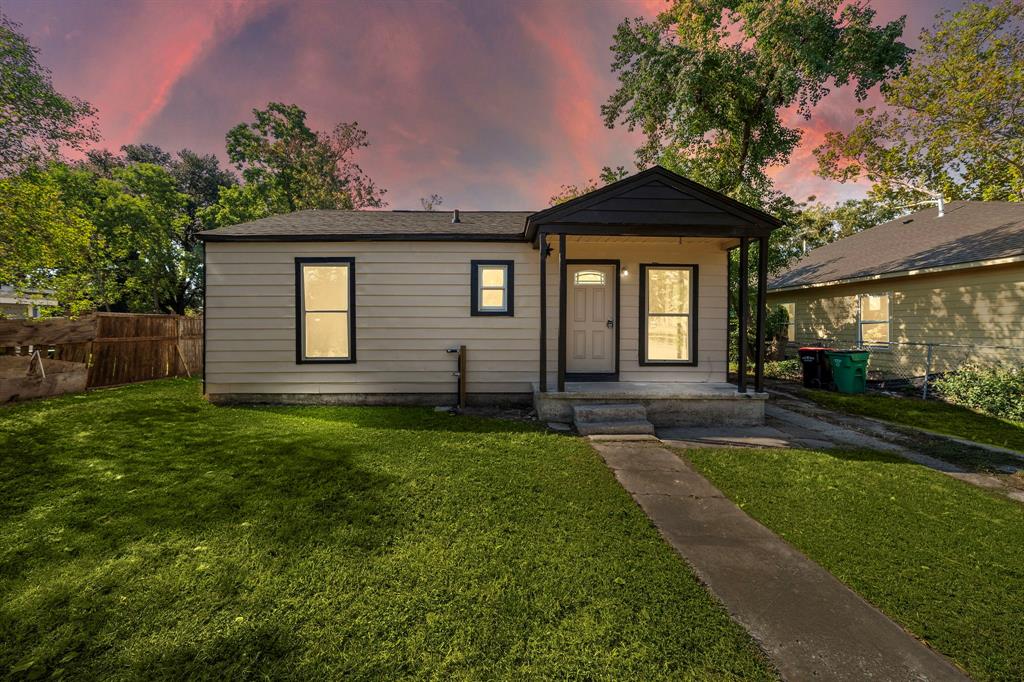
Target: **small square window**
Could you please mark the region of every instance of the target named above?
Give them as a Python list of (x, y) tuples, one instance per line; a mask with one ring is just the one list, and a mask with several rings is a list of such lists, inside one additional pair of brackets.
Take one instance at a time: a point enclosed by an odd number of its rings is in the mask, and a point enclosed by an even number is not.
[(471, 316), (513, 316), (513, 295), (514, 265), (513, 261), (471, 261)]

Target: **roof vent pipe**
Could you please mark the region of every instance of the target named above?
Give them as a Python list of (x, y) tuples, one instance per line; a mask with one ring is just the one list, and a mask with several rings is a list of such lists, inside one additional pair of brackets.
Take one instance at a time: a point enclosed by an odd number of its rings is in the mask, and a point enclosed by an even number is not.
[(939, 194), (937, 198), (938, 216), (940, 218), (944, 216), (944, 198), (942, 194)]
[(460, 212), (457, 208), (453, 212), (452, 220), (450, 221), (454, 224), (455, 223), (460, 223)]

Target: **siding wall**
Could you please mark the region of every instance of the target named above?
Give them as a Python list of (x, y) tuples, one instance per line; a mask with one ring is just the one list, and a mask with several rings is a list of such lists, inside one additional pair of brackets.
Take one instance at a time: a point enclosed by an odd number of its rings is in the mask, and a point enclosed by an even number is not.
[[(454, 393), (455, 357), (444, 350), (464, 343), (468, 350), (468, 388), (471, 393), (529, 393), (537, 379), (539, 320), (538, 284), (539, 252), (522, 243), (416, 242), (272, 243), (207, 243), (207, 392), (211, 394), (276, 393)], [(619, 258), (631, 274), (621, 280), (621, 379), (656, 381), (725, 381), (726, 254), (720, 240), (694, 241), (668, 239), (638, 243), (569, 241), (569, 258)], [(357, 362), (352, 364), (295, 364), (294, 258), (302, 256), (354, 256), (356, 279)], [(639, 262), (695, 263), (700, 266), (699, 366), (674, 368), (640, 367), (637, 360), (639, 290), (636, 286)], [(478, 258), (515, 260), (515, 317), (471, 317), (470, 312), (470, 261)], [(548, 261), (549, 377), (553, 388), (557, 358), (558, 265), (557, 246)]]
[[(892, 293), (892, 309), (891, 342), (936, 343), (966, 346), (1015, 346), (1024, 348), (1024, 264), (1017, 263), (806, 290), (768, 294), (769, 306), (790, 302), (795, 304), (796, 341), (803, 343), (820, 338), (836, 340), (845, 345), (854, 346), (857, 342), (857, 295)], [(879, 350), (873, 352), (869, 368), (919, 376), (924, 374), (923, 350), (895, 347), (891, 351)], [(1024, 351), (990, 351), (935, 347), (933, 371), (947, 371), (968, 355), (1020, 363), (1024, 358)]]

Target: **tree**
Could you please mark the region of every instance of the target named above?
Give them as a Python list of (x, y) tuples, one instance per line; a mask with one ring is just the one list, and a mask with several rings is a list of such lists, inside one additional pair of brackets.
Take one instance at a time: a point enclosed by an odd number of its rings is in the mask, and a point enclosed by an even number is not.
[(582, 185), (562, 185), (558, 193), (552, 196), (549, 201), (549, 205), (553, 206), (583, 195), (624, 178), (628, 175), (628, 171), (622, 165), (613, 169), (608, 166), (604, 166), (599, 175), (599, 180), (589, 179)]
[(443, 204), (443, 198), (439, 195), (435, 193), (430, 195), (429, 197), (421, 197), (420, 200), (421, 206), (424, 211), (434, 211), (436, 207), (438, 207)]
[(202, 246), (198, 238), (198, 232), (214, 225), (208, 225), (201, 213), (218, 202), (221, 189), (234, 186), (237, 182), (233, 173), (220, 167), (219, 161), (215, 155), (203, 155), (184, 149), (173, 155), (152, 144), (124, 145), (121, 149), (123, 155), (116, 155), (107, 150), (90, 150), (82, 161), (76, 163), (75, 167), (99, 178), (114, 179), (118, 169), (132, 168), (142, 164), (158, 166), (167, 172), (177, 185), (177, 191), (185, 196), (184, 212), (185, 218), (180, 231), (174, 232), (175, 251), (180, 259), (177, 269), (180, 276), (171, 294), (159, 301), (159, 309), (167, 309), (181, 314), (200, 305), (202, 297)]
[(859, 122), (849, 133), (831, 132), (816, 151), (821, 176), (843, 182), (865, 178), (872, 183), (871, 198), (892, 204), (908, 204), (934, 198), (1024, 201), (1024, 5), (1016, 0), (1004, 0), (994, 4), (972, 3), (943, 21), (921, 35), (921, 45), (905, 74), (881, 87), (886, 107), (858, 110)]
[(772, 197), (772, 182), (765, 172), (769, 167), (786, 163), (802, 137), (798, 129), (785, 126), (780, 113), (791, 107), (808, 120), (818, 102), (835, 86), (853, 84), (856, 97), (863, 100), (870, 88), (901, 71), (909, 50), (900, 40), (905, 17), (876, 28), (874, 10), (861, 3), (844, 4), (841, 0), (794, 0), (766, 2), (747, 0), (676, 0), (652, 22), (641, 18), (621, 22), (614, 37), (612, 70), (618, 72), (619, 86), (601, 110), (608, 128), (623, 122), (630, 130), (641, 129), (647, 141), (637, 152), (638, 167), (658, 162), (716, 190), (756, 206), (765, 206)]
[(16, 174), (30, 166), (58, 157), (62, 147), (80, 150), (88, 143), (99, 139), (92, 116), (96, 112), (87, 102), (60, 94), (54, 89), (49, 71), (40, 65), (37, 58), (38, 52), (19, 31), (19, 27), (0, 12), (0, 176)]
[(253, 109), (255, 122), (236, 125), (227, 133), (227, 150), (230, 161), (240, 170), (246, 183), (255, 187), (262, 196), (262, 203), (276, 213), (315, 208), (326, 209), (352, 209), (384, 206), (383, 193), (352, 159), (357, 151), (368, 146), (367, 133), (355, 123), (340, 123), (329, 133), (312, 131), (307, 125), (305, 112), (297, 106), (271, 102), (264, 110)]
[(88, 293), (88, 278), (85, 274), (90, 242), (95, 232), (95, 227), (77, 211), (70, 208), (62, 202), (60, 186), (46, 172), (31, 168), (21, 175), (0, 179), (0, 282), (13, 285), (17, 290), (36, 289), (54, 289), (60, 302), (72, 313), (82, 312), (91, 308), (91, 299)]
[(188, 220), (186, 212), (187, 197), (178, 190), (177, 180), (165, 169), (152, 164), (136, 163), (113, 169), (110, 178), (101, 177), (84, 168), (53, 164), (47, 172), (59, 189), (61, 200), (68, 209), (84, 217), (95, 228), (90, 240), (85, 268), (89, 282), (87, 294), (96, 307), (114, 311), (151, 312), (178, 312), (174, 307), (180, 282), (188, 276), (188, 264), (182, 245), (182, 235)]

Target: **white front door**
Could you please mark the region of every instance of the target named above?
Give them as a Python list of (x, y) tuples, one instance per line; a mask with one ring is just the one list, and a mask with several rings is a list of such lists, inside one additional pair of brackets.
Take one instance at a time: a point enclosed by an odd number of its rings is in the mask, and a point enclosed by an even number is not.
[(617, 349), (615, 325), (619, 322), (615, 319), (616, 269), (615, 265), (597, 264), (568, 264), (567, 269), (567, 305), (566, 338), (567, 348), (566, 371), (570, 373), (614, 373)]

